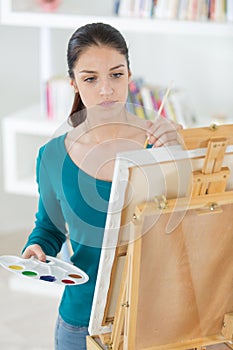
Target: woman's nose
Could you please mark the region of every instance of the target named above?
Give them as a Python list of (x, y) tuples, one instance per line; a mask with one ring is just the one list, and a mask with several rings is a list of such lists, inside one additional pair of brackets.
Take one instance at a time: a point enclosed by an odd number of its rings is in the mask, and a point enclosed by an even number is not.
[(113, 89), (109, 81), (107, 79), (103, 81), (102, 82), (100, 92), (101, 95), (104, 96), (108, 96), (112, 94), (113, 93)]

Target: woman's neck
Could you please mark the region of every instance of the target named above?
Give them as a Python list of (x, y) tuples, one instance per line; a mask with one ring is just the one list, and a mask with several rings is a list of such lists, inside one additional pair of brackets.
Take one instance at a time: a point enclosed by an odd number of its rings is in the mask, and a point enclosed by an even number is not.
[(105, 124), (97, 126), (97, 125), (87, 129), (87, 134), (94, 142), (95, 140), (98, 144), (108, 140), (116, 140), (127, 136), (126, 131), (126, 127), (127, 129), (128, 125), (125, 121), (124, 125), (123, 123), (121, 123)]
[(125, 109), (122, 109), (117, 111), (115, 110), (108, 113), (105, 111), (101, 113), (93, 113), (93, 111), (87, 113), (87, 117), (84, 123), (87, 134), (95, 139), (98, 144), (106, 140), (112, 140), (120, 138), (125, 136), (127, 128), (129, 124), (127, 117), (127, 113)]

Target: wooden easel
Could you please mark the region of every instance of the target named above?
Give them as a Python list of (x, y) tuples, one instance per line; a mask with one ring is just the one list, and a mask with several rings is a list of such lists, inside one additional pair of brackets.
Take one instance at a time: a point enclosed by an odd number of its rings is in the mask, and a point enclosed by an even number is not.
[[(226, 314), (221, 315), (221, 310), (219, 314), (222, 319), (222, 327), (211, 327), (218, 333), (208, 334), (208, 322), (198, 324), (197, 328), (203, 328), (203, 336), (196, 336), (199, 331), (193, 331), (195, 323), (182, 333), (180, 340), (167, 336), (170, 331), (168, 322), (167, 329), (163, 329), (166, 341), (160, 340), (154, 344), (145, 343), (138, 346), (138, 319), (144, 311), (139, 288), (141, 282), (139, 277), (144, 273), (141, 269), (141, 259), (145, 242), (150, 237), (141, 236), (142, 228), (145, 218), (160, 214), (162, 219), (174, 211), (190, 212), (190, 220), (195, 215), (205, 222), (204, 216), (208, 217), (206, 225), (211, 222), (210, 216), (224, 213), (225, 217), (229, 216), (225, 209), (233, 204), (233, 191), (226, 191), (227, 181), (230, 175), (230, 169), (223, 165), (226, 146), (233, 143), (233, 125), (225, 125), (225, 126), (184, 130), (180, 131), (186, 149), (191, 149), (207, 147), (207, 151), (202, 169), (193, 171), (186, 197), (171, 199), (167, 199), (163, 196), (155, 198), (153, 201), (137, 204), (131, 223), (130, 242), (128, 246), (127, 253), (114, 320), (112, 333), (93, 337), (87, 337), (87, 350), (105, 349), (122, 350), (186, 350), (190, 349), (203, 350), (210, 345), (226, 343), (228, 347), (233, 349), (231, 343), (233, 339), (233, 302)], [(197, 318), (201, 316), (202, 310), (198, 310)], [(199, 283), (197, 283), (197, 294), (194, 299), (198, 299), (198, 289)], [(161, 244), (161, 249), (166, 249), (166, 245)], [(155, 240), (155, 235), (152, 231), (151, 237)], [(201, 275), (200, 286), (204, 280)], [(195, 244), (195, 232), (192, 240)], [(189, 278), (193, 283), (193, 276)], [(214, 237), (219, 237), (217, 232)], [(177, 251), (182, 251), (179, 246)], [(176, 242), (174, 237), (172, 244)], [(163, 312), (160, 317), (163, 319)], [(182, 249), (186, 248), (183, 244)], [(142, 294), (144, 298), (146, 294)]]

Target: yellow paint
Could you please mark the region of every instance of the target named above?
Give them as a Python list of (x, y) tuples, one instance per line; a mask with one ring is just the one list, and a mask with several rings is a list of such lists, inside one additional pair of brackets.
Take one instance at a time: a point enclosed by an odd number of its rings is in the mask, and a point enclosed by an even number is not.
[(19, 265), (11, 265), (7, 267), (11, 268), (9, 269), (18, 270), (23, 270), (23, 267)]

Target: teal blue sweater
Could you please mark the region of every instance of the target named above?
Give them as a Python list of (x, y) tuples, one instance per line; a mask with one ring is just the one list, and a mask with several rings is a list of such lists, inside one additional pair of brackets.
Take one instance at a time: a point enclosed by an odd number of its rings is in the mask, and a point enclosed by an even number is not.
[(111, 182), (96, 179), (84, 172), (75, 165), (67, 153), (64, 142), (66, 134), (53, 139), (40, 149), (37, 161), (37, 179), (40, 196), (36, 218), (35, 226), (24, 249), (29, 245), (34, 244), (39, 244), (47, 255), (56, 256), (65, 240), (67, 229), (69, 233), (74, 254), (71, 258), (72, 263), (86, 272), (89, 277), (89, 281), (83, 285), (73, 286), (66, 286), (63, 295), (59, 308), (59, 312), (64, 321), (77, 326), (88, 326), (97, 274), (101, 249), (103, 234), (105, 225), (111, 186)]

